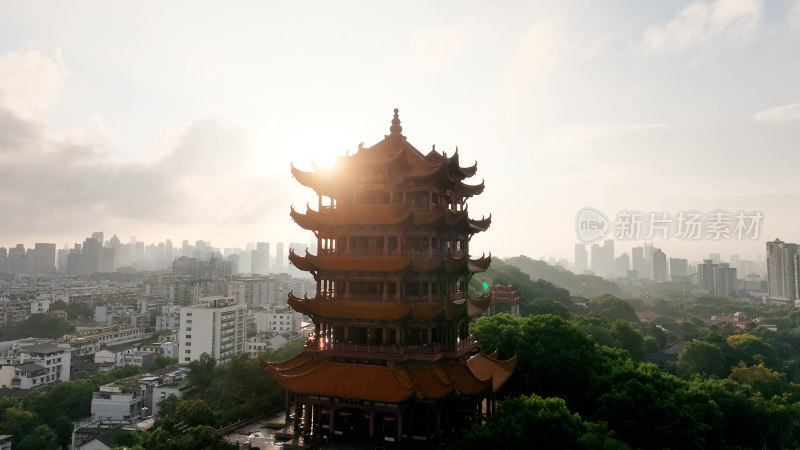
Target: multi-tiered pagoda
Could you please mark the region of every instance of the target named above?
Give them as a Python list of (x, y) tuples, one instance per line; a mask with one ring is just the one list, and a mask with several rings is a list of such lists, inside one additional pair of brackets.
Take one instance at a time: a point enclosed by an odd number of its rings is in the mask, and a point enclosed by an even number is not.
[(314, 233), (318, 242), (316, 255), (290, 253), (289, 260), (299, 269), (310, 272), (317, 282), (314, 298), (289, 297), (288, 305), (312, 319), (315, 327), (300, 355), (280, 363), (263, 362), (263, 366), (293, 397), (286, 410), (293, 410), (294, 426), (303, 433), (333, 440), (343, 436), (398, 444), (405, 439), (427, 441), (448, 436), (494, 412), (495, 393), (513, 372), (517, 360), (499, 361), (495, 355), (477, 354), (477, 343), (469, 332), (469, 321), (486, 310), (492, 300), (489, 293), (470, 299), (467, 284), (474, 273), (488, 269), (490, 257), (470, 258), (469, 243), (473, 234), (487, 230), (492, 218), (470, 219), (466, 200), (483, 192), (484, 186), (463, 183), (476, 173), (477, 165), (461, 167), (457, 148), (452, 156), (432, 150), (424, 155), (405, 139), (396, 108), (389, 135), (372, 147), (359, 146), (357, 153), (339, 157), (333, 167), (306, 172), (292, 167), (294, 178), (319, 194), (317, 209), (308, 208), (305, 214), (291, 209), (291, 216), (298, 225)]

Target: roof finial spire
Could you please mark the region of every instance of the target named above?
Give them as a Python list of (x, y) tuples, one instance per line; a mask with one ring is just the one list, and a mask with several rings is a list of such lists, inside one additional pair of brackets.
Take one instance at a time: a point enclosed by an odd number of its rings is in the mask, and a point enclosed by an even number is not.
[(390, 127), (390, 136), (401, 136), (402, 129), (398, 115), (399, 110), (396, 107), (394, 110), (394, 116), (391, 122), (392, 124)]

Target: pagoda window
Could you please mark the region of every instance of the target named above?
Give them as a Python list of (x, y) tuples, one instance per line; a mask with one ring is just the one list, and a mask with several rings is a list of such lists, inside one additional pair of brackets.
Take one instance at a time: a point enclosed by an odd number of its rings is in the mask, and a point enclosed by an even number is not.
[(403, 192), (394, 192), (392, 195), (392, 203), (394, 203), (399, 204), (404, 202), (404, 197)]
[(362, 299), (374, 299), (381, 300), (383, 295), (384, 287), (384, 282), (374, 282), (354, 281), (349, 283), (349, 293), (351, 296), (355, 296)]
[(410, 206), (412, 209), (421, 210), (426, 210), (430, 209), (429, 192), (425, 191), (406, 192), (406, 204)]
[(360, 254), (382, 254), (384, 247), (384, 237), (378, 237), (374, 236), (372, 237), (356, 237), (351, 239), (351, 249)]
[(407, 299), (412, 300), (427, 300), (428, 292), (428, 284), (424, 282), (418, 281), (409, 281), (405, 283), (405, 295)]
[(439, 206), (440, 197), (439, 194), (435, 192), (431, 194), (431, 205), (434, 206)]
[(388, 236), (388, 248), (390, 252), (395, 252), (399, 250), (398, 245), (398, 237), (396, 236)]
[(429, 241), (427, 237), (411, 237), (405, 239), (405, 247), (408, 252), (413, 253), (424, 252), (428, 250), (428, 243)]
[(373, 191), (367, 191), (362, 193), (357, 196), (357, 204), (374, 204), (389, 203), (389, 193), (384, 191), (378, 190)]

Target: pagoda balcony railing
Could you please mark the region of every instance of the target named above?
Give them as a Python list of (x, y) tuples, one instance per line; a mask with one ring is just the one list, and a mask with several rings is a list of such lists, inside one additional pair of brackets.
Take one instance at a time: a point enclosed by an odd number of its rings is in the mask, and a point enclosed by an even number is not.
[(421, 345), (381, 345), (359, 344), (332, 342), (328, 339), (323, 339), (319, 342), (315, 342), (313, 337), (314, 333), (309, 334), (305, 346), (312, 351), (321, 351), (344, 354), (372, 354), (384, 356), (389, 356), (393, 355), (402, 356), (448, 354), (458, 354), (472, 350), (477, 347), (477, 342), (471, 333), (468, 338), (455, 343), (436, 343), (429, 345), (425, 344)]
[(385, 252), (383, 248), (350, 248), (346, 253), (347, 255), (354, 256), (382, 256), (385, 254), (392, 254), (389, 252)]
[[(383, 294), (382, 293), (376, 294), (351, 293), (348, 297), (352, 300), (367, 301), (384, 301)], [(393, 295), (387, 295), (386, 301), (393, 301), (395, 296)]]
[[(363, 301), (378, 301), (395, 302), (398, 298), (398, 294), (386, 294), (385, 299), (383, 293), (355, 293), (335, 295), (333, 292), (321, 292), (316, 298), (328, 300), (335, 300), (339, 299)], [(429, 303), (431, 299), (437, 303), (441, 297), (449, 298), (452, 301), (457, 301), (466, 300), (467, 296), (465, 292), (458, 292), (447, 295), (445, 294), (432, 294), (429, 298), (429, 294), (413, 295), (403, 295), (402, 300), (409, 302), (414, 302)]]

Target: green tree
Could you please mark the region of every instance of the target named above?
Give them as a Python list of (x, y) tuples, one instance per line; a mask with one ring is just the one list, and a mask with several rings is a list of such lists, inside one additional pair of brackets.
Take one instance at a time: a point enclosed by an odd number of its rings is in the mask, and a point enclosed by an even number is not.
[(610, 428), (616, 431), (618, 438), (635, 448), (695, 448), (699, 449), (713, 447), (715, 442), (708, 439), (710, 430), (721, 425), (722, 416), (719, 410), (704, 392), (691, 389), (688, 383), (676, 377), (661, 371), (653, 364), (645, 363), (637, 364), (630, 360), (614, 365), (609, 373), (603, 376), (596, 393), (598, 397), (598, 408), (592, 419), (607, 422)]
[(163, 418), (172, 417), (176, 414), (177, 407), (180, 402), (180, 398), (174, 395), (171, 395), (158, 402), (158, 417)]
[(568, 308), (562, 303), (549, 298), (537, 298), (530, 301), (525, 301), (520, 306), (520, 313), (524, 316), (536, 314), (551, 314), (556, 315), (564, 319), (570, 319), (571, 314)]
[(628, 302), (609, 294), (605, 294), (591, 298), (589, 304), (590, 310), (595, 312), (610, 322), (621, 320), (629, 322), (639, 322), (638, 318), (634, 309)]
[(156, 354), (154, 358), (153, 362), (148, 370), (153, 371), (158, 370), (173, 364), (178, 364), (178, 358), (170, 358), (165, 356), (161, 354)]
[(39, 423), (38, 417), (33, 413), (24, 409), (20, 406), (8, 407), (4, 412), (2, 422), (0, 422), (0, 430), (2, 434), (8, 434), (13, 436), (11, 445), (15, 448), (24, 437), (32, 433), (34, 429)]
[(645, 353), (644, 342), (641, 332), (632, 328), (629, 321), (617, 320), (611, 325), (611, 333), (615, 340), (619, 343), (619, 347), (626, 350), (630, 353), (632, 358), (636, 361), (642, 361)]
[(600, 345), (611, 347), (618, 347), (619, 343), (612, 334), (611, 329), (611, 325), (606, 319), (591, 311), (590, 313), (574, 317), (572, 321), (583, 333), (593, 338)]
[(723, 353), (717, 346), (703, 341), (691, 341), (686, 344), (681, 352), (678, 356), (678, 365), (685, 373), (689, 374), (696, 373), (711, 376), (723, 377), (728, 374), (729, 370)]
[(18, 442), (20, 443), (14, 445), (13, 448), (19, 450), (57, 450), (61, 448), (55, 432), (48, 425), (39, 425), (34, 429), (32, 433), (25, 436)]
[(504, 387), (509, 392), (526, 394), (535, 392), (543, 396), (563, 398), (569, 406), (579, 412), (585, 411), (595, 400), (587, 392), (594, 384), (598, 375), (606, 370), (609, 359), (595, 344), (572, 323), (554, 315), (542, 315), (519, 318), (501, 314), (475, 321), (472, 329), (485, 352), (499, 349), (501, 358), (509, 358), (516, 353), (518, 357), (517, 369)]
[(731, 373), (728, 378), (735, 380), (740, 383), (748, 385), (756, 391), (761, 393), (764, 398), (770, 398), (784, 394), (791, 388), (786, 378), (785, 374), (774, 371), (761, 364), (753, 366), (748, 366), (741, 362), (739, 365), (731, 369)]
[(658, 342), (655, 337), (649, 335), (644, 337), (644, 347), (646, 353), (655, 353), (660, 351)]
[(546, 449), (625, 449), (630, 447), (615, 439), (613, 432), (608, 431), (604, 425), (586, 422), (576, 413), (571, 413), (561, 398), (544, 398), (534, 395), (510, 398), (503, 403), (485, 425), (475, 425), (466, 431), (463, 436), (452, 448), (461, 450), (494, 448), (513, 449), (537, 448)]
[(775, 356), (774, 348), (763, 339), (752, 334), (744, 333), (742, 334), (728, 336), (727, 340), (727, 344), (733, 349), (738, 360), (750, 364), (756, 364), (763, 363), (770, 367), (774, 364)]
[(198, 390), (201, 395), (210, 387), (214, 379), (214, 370), (217, 365), (217, 362), (215, 358), (207, 353), (200, 354), (199, 360), (191, 361), (188, 366), (189, 368), (188, 377), (192, 384), (197, 387)]
[(213, 425), (213, 414), (208, 404), (203, 400), (196, 399), (198, 400), (183, 400), (178, 403), (175, 414), (175, 420), (183, 422), (192, 427), (200, 425)]

